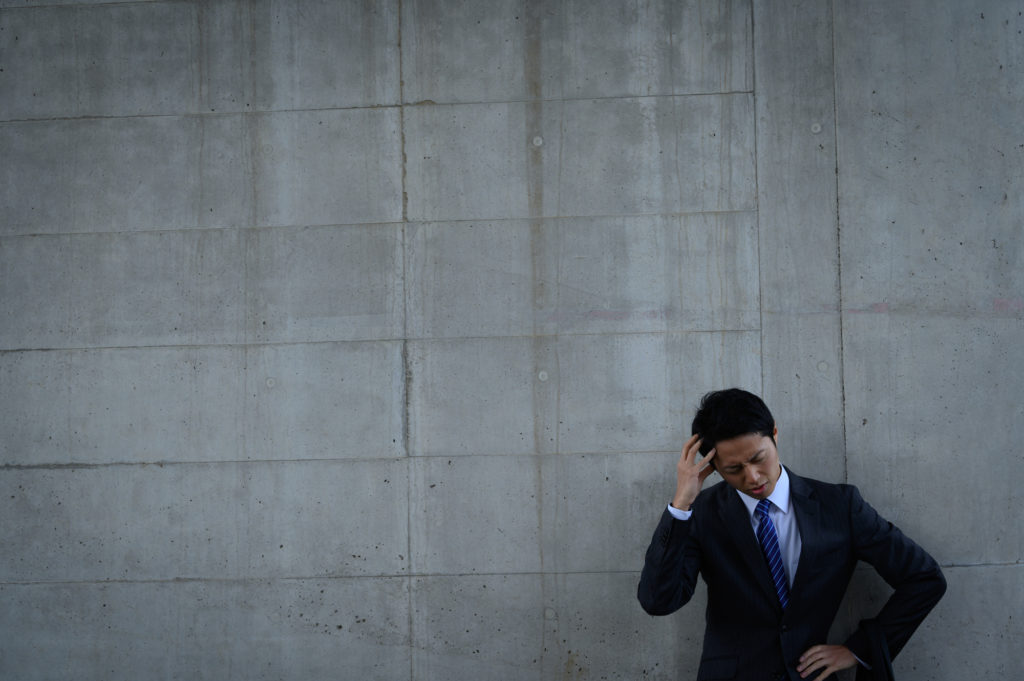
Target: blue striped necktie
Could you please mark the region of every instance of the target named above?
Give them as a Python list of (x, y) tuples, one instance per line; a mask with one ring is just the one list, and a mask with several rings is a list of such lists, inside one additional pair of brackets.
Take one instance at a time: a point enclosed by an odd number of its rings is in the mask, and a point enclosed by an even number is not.
[(787, 607), (789, 599), (789, 588), (784, 569), (777, 533), (768, 513), (771, 502), (766, 499), (759, 501), (755, 510), (760, 520), (756, 534), (767, 561), (778, 596), (783, 609)]

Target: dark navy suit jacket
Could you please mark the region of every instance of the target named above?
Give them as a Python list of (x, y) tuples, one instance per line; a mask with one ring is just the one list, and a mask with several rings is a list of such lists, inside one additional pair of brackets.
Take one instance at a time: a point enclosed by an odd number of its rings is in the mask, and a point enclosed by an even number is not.
[(788, 608), (783, 612), (747, 511), (735, 490), (723, 482), (702, 491), (692, 506), (692, 518), (681, 522), (665, 510), (648, 549), (638, 589), (640, 604), (651, 615), (669, 615), (691, 599), (699, 572), (707, 585), (706, 627), (698, 680), (731, 679), (738, 681), (801, 680), (796, 671), (799, 657), (807, 648), (825, 641), (858, 560), (871, 564), (895, 591), (874, 619), (866, 621), (843, 643), (872, 669), (859, 668), (858, 679), (891, 679), (891, 661), (946, 590), (944, 578), (935, 560), (891, 523), (879, 516), (862, 498), (855, 486), (826, 483), (797, 476), (788, 467), (791, 499), (802, 544)]

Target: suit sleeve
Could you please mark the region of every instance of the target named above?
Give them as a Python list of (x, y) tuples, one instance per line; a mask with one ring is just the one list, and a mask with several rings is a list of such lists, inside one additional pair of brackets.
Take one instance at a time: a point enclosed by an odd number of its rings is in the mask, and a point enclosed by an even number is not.
[(646, 554), (637, 593), (641, 605), (650, 615), (667, 615), (673, 613), (688, 602), (693, 595), (700, 564), (699, 546), (693, 532), (695, 519), (677, 520), (666, 509), (663, 513)]
[(874, 619), (865, 621), (848, 639), (845, 644), (853, 653), (876, 668), (886, 668), (945, 592), (946, 583), (940, 568), (932, 557), (891, 523), (882, 518), (860, 495), (856, 488), (850, 486), (850, 522), (855, 553), (857, 558), (873, 566), (880, 576), (895, 590)]

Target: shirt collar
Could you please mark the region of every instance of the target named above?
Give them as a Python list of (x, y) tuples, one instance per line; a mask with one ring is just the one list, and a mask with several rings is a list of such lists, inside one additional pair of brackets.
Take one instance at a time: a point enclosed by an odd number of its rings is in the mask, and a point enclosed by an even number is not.
[[(776, 483), (774, 490), (768, 499), (773, 504), (784, 514), (788, 513), (790, 506), (790, 482), (788, 474), (784, 466), (780, 464), (781, 470), (780, 476)], [(740, 491), (735, 490), (746, 507), (751, 518), (753, 518), (759, 500)]]

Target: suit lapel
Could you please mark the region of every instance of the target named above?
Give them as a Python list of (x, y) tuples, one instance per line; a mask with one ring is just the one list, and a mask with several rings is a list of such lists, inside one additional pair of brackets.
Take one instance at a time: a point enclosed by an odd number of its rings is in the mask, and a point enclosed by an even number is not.
[(723, 483), (723, 497), (719, 506), (719, 512), (727, 533), (738, 549), (754, 578), (774, 608), (781, 614), (782, 610), (772, 578), (759, 543), (754, 533), (748, 511), (734, 489)]
[(819, 502), (811, 487), (800, 477), (788, 470), (790, 481), (790, 499), (795, 513), (798, 530), (800, 534), (801, 546), (797, 569), (797, 574), (791, 589), (793, 597), (799, 597), (800, 588), (807, 578), (809, 572), (816, 563), (817, 551), (820, 546), (819, 539), (822, 535), (823, 529), (821, 525), (822, 519), (819, 507)]

